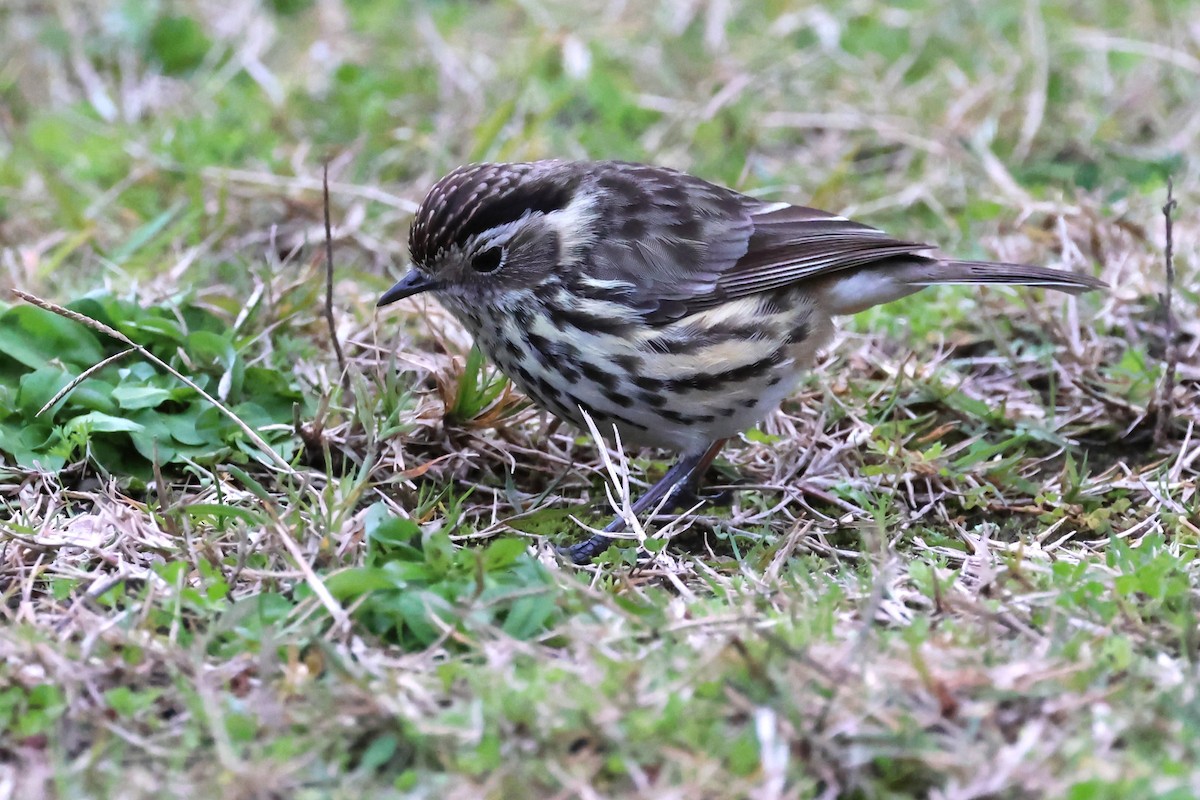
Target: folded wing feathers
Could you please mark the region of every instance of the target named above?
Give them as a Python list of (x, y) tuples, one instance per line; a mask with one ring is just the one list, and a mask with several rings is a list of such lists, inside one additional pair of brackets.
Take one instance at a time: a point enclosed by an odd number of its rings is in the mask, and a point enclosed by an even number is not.
[[(979, 261), (940, 260), (927, 254), (934, 246), (894, 239), (878, 229), (809, 207), (759, 204), (747, 206), (741, 221), (725, 216), (718, 227), (706, 231), (702, 241), (648, 238), (623, 244), (610, 240), (600, 244), (611, 249), (607, 263), (642, 266), (636, 276), (640, 289), (633, 301), (655, 323), (663, 323), (742, 297), (771, 291), (806, 281), (845, 276), (835, 284), (850, 293), (841, 304), (856, 309), (902, 297), (928, 285), (952, 283), (979, 284), (1027, 284), (1076, 293), (1107, 285), (1095, 278), (1035, 266)], [(674, 266), (664, 274), (661, 265), (694, 265), (684, 269)], [(878, 273), (873, 280), (867, 271)]]
[(892, 239), (880, 230), (814, 209), (798, 206), (763, 205), (757, 213), (752, 209), (750, 213), (753, 229), (746, 251), (740, 258), (719, 270), (711, 301), (718, 302), (723, 299), (766, 291), (838, 271), (855, 268), (897, 256), (912, 255), (932, 248), (928, 245)]
[(873, 264), (896, 272), (891, 276), (899, 282), (915, 286), (953, 283), (970, 284), (1021, 284), (1046, 287), (1076, 293), (1107, 287), (1106, 283), (1093, 277), (1030, 265), (981, 261), (937, 260), (924, 254), (934, 246), (893, 239), (878, 229), (814, 209), (798, 206), (764, 206), (758, 213), (750, 212), (755, 227), (746, 254), (722, 274), (717, 283), (717, 292), (730, 296), (766, 291), (788, 284)]

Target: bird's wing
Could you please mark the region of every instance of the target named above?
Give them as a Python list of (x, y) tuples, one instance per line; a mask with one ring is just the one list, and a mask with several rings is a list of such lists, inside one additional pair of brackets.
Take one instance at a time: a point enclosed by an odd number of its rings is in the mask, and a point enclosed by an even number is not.
[(685, 174), (656, 168), (619, 165), (621, 169), (602, 174), (599, 185), (609, 195), (608, 212), (591, 256), (595, 276), (615, 284), (624, 282), (631, 287), (626, 300), (642, 310), (651, 323), (662, 323), (742, 297), (765, 292), (897, 256), (918, 255), (932, 246), (893, 239), (876, 229), (818, 210), (781, 203), (765, 203)]
[(725, 299), (765, 292), (898, 256), (915, 256), (932, 249), (932, 245), (898, 240), (875, 228), (815, 209), (781, 203), (771, 205), (752, 202), (746, 212), (753, 227), (745, 254), (732, 263), (712, 264), (711, 268), (718, 274), (712, 297), (701, 298), (701, 303), (715, 303)]

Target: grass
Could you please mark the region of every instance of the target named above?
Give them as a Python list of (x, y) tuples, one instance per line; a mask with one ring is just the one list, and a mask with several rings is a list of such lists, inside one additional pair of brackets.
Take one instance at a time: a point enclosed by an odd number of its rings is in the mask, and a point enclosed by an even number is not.
[[(659, 3), (275, 0), (242, 4), (9, 2), (0, 13), (0, 281), (112, 327), (166, 367), (93, 326), (9, 296), (0, 323), (0, 797), (513, 797), (1188, 798), (1200, 794), (1199, 604), (1200, 464), (1198, 91), (1194, 4), (1178, 1), (940, 4)], [(768, 198), (806, 200), (967, 257), (999, 257), (1092, 272), (1114, 284), (1111, 294), (1079, 297), (950, 288), (857, 315), (784, 408), (717, 460), (712, 483), (738, 488), (730, 505), (688, 513), (650, 559), (622, 546), (582, 571), (559, 564), (551, 551), (606, 520), (610, 473), (594, 440), (530, 410), (470, 349), (469, 337), (432, 301), (410, 301), (377, 318), (372, 303), (404, 267), (407, 220), (431, 182), (464, 160), (622, 157), (672, 165)], [(1176, 414), (1156, 444), (1157, 393), (1165, 370), (1163, 219), (1167, 175), (1175, 181)], [(337, 335), (349, 363), (342, 375), (325, 319), (321, 170), (329, 162)], [(636, 491), (666, 468), (662, 453), (611, 453), (616, 479)]]

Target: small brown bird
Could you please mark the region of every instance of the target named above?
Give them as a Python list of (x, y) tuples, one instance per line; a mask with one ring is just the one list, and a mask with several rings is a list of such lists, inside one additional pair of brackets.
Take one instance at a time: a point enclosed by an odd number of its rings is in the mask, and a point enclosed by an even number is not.
[[(1024, 284), (1077, 293), (1107, 286), (1094, 277), (1019, 264), (944, 259), (930, 254), (931, 245), (895, 240), (879, 230), (830, 213), (782, 202), (765, 202), (671, 169), (623, 162), (540, 162), (465, 165), (436, 182), (418, 209), (409, 236), (412, 270), (377, 301), (381, 306), (428, 290), (469, 329), (479, 347), (534, 403), (579, 426), (586, 411), (601, 432), (614, 425), (625, 441), (678, 451), (678, 461), (633, 507), (640, 514), (673, 492), (675, 500), (691, 494), (725, 440), (758, 423), (782, 402), (833, 331), (833, 318), (901, 298), (934, 284)], [(576, 564), (589, 560), (610, 545), (611, 537), (598, 535), (564, 550)], [(604, 529), (607, 534), (624, 529), (620, 516)]]

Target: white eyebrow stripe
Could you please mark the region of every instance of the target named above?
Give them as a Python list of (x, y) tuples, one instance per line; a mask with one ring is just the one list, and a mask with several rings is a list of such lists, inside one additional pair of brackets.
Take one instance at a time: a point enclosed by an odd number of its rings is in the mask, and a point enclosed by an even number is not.
[(585, 192), (578, 192), (566, 207), (546, 214), (545, 220), (558, 231), (563, 263), (577, 261), (583, 251), (596, 241), (595, 222), (600, 215), (596, 198)]

